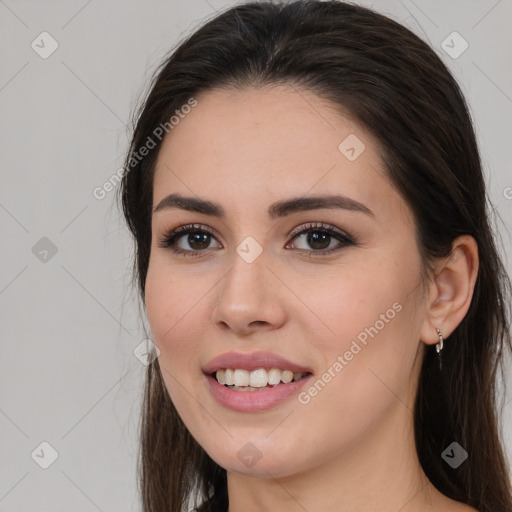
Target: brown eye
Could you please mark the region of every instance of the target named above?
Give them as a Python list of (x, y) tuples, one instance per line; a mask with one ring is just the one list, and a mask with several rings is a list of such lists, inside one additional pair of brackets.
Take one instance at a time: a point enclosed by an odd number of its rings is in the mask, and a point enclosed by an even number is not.
[[(333, 226), (321, 223), (314, 223), (301, 226), (302, 230), (295, 230), (292, 240), (302, 240), (306, 247), (297, 247), (294, 242), (293, 248), (298, 249), (311, 255), (323, 255), (333, 253), (345, 247), (356, 244), (352, 238)], [(160, 237), (158, 245), (163, 248), (169, 248), (172, 252), (186, 256), (198, 256), (212, 248), (210, 244), (214, 240), (216, 240), (212, 230), (206, 226), (195, 224), (191, 225), (182, 226)], [(222, 248), (220, 244), (215, 248)]]
[(169, 233), (163, 235), (159, 240), (158, 247), (167, 248), (176, 253), (189, 256), (197, 255), (209, 248), (211, 242), (214, 238), (213, 232), (205, 226), (199, 225), (188, 225), (177, 228)]
[(303, 243), (307, 247), (297, 247), (294, 242), (294, 248), (308, 252), (313, 255), (322, 255), (335, 252), (346, 246), (355, 245), (353, 239), (333, 226), (320, 223), (318, 224), (309, 224), (302, 227), (303, 229), (294, 235), (293, 240), (302, 238)]
[[(211, 240), (211, 235), (207, 233), (201, 232), (190, 232), (187, 237), (185, 243), (188, 243), (190, 247), (194, 250), (199, 250), (208, 248)], [(178, 240), (182, 238), (182, 235), (176, 239)]]

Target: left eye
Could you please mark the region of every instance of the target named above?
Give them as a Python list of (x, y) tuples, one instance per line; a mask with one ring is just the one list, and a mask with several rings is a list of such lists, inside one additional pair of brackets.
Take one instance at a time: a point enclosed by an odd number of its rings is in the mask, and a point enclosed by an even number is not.
[[(293, 248), (308, 252), (312, 255), (320, 255), (335, 252), (343, 247), (356, 244), (352, 238), (333, 226), (320, 223), (314, 223), (299, 227), (292, 234), (292, 240), (300, 240), (305, 241), (312, 249), (297, 247), (293, 244)], [(172, 252), (186, 256), (196, 256), (208, 249), (211, 241), (216, 239), (213, 232), (209, 227), (201, 225), (189, 225), (182, 226), (160, 237), (158, 246), (164, 248), (169, 248)], [(332, 246), (333, 239), (338, 241), (337, 245)], [(184, 244), (188, 244), (190, 249), (183, 247), (182, 240)]]
[[(348, 235), (339, 230), (333, 226), (320, 223), (313, 223), (305, 226), (301, 226), (300, 231), (294, 230), (293, 240), (302, 238), (308, 245), (317, 250), (311, 250), (307, 248), (298, 248), (306, 251), (313, 255), (321, 255), (331, 253), (337, 251), (346, 246), (355, 245), (354, 240)], [(335, 240), (339, 241), (337, 245), (332, 246), (329, 241), (333, 242)]]
[[(322, 251), (333, 247), (328, 243), (325, 242), (335, 242), (336, 240), (332, 234), (326, 231), (316, 230), (308, 230), (296, 236), (295, 239), (300, 240), (300, 239), (312, 248)], [(306, 250), (309, 250), (308, 247), (300, 247), (295, 244), (295, 248)]]

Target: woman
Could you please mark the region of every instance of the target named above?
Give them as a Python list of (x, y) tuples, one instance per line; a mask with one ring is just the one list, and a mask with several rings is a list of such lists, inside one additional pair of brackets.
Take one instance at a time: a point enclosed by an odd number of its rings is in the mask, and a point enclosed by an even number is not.
[(405, 27), (366, 8), (339, 2), (310, 0), (284, 3), (262, 2), (239, 5), (216, 16), (189, 37), (161, 64), (138, 116), (125, 167), (121, 193), (123, 210), (135, 242), (135, 274), (159, 357), (148, 367), (141, 435), (141, 487), (144, 511), (183, 511), (189, 505), (205, 511), (248, 512), (263, 510), (310, 511), (512, 511), (512, 495), (496, 411), (495, 379), (504, 351), (512, 348), (509, 332), (510, 282), (498, 255), (490, 225), (482, 170), (472, 123), (459, 87), (435, 52)]

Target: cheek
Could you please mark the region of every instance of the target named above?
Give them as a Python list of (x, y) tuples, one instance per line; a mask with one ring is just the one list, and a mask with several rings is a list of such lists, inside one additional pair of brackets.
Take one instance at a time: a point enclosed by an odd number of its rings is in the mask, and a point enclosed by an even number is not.
[(172, 273), (164, 267), (150, 264), (146, 281), (145, 292), (145, 303), (147, 316), (154, 342), (160, 350), (159, 361), (163, 377), (167, 380), (170, 375), (175, 376), (181, 380), (189, 374), (188, 370), (191, 366), (189, 362), (194, 351), (194, 344), (197, 339), (193, 331), (199, 323), (191, 325), (189, 320), (193, 316), (196, 321), (200, 315), (200, 303), (201, 291), (198, 286), (195, 293), (181, 281), (175, 278), (175, 273)]
[[(414, 366), (421, 325), (420, 310), (417, 303), (419, 271), (412, 265), (406, 270), (389, 258), (386, 266), (362, 261), (360, 266), (350, 266), (350, 272), (339, 272), (328, 280), (328, 287), (317, 288), (317, 292), (313, 293), (305, 288), (300, 293), (308, 298), (308, 305), (322, 321), (321, 332), (316, 324), (314, 329), (310, 327), (310, 336), (314, 349), (319, 355), (324, 365), (323, 371), (331, 392), (320, 392), (324, 397), (315, 401), (325, 401), (319, 409), (319, 414), (328, 409), (328, 401), (345, 402), (354, 414), (361, 415), (361, 403), (374, 404), (407, 389)], [(346, 393), (347, 388), (351, 390), (350, 395)]]
[(321, 352), (329, 354), (334, 350), (339, 351), (348, 350), (353, 339), (357, 339), (361, 345), (374, 337), (385, 338), (385, 333), (390, 331), (389, 325), (398, 321), (400, 316), (396, 309), (401, 309), (401, 302), (404, 294), (401, 288), (405, 283), (393, 277), (392, 269), (384, 269), (370, 270), (376, 266), (369, 263), (358, 268), (354, 264), (328, 276), (321, 276), (321, 281), (312, 281), (302, 280), (298, 282), (302, 288), (297, 293), (307, 298), (307, 306), (322, 323), (322, 336), (319, 336), (318, 329), (311, 333), (311, 339)]
[(176, 283), (156, 266), (150, 264), (148, 271), (145, 287), (145, 303), (147, 315), (155, 343), (162, 349), (160, 345), (166, 337), (166, 334), (179, 319), (180, 305), (176, 299), (177, 295)]
[(204, 446), (210, 446), (212, 441), (208, 439), (209, 431), (205, 434), (201, 425), (208, 425), (211, 419), (199, 404), (204, 402), (197, 393), (197, 385), (204, 377), (197, 367), (197, 357), (201, 349), (201, 333), (206, 329), (203, 320), (207, 316), (200, 298), (204, 299), (205, 291), (197, 282), (192, 288), (189, 280), (176, 278), (176, 272), (172, 272), (160, 267), (150, 265), (145, 285), (145, 300), (147, 316), (154, 342), (160, 350), (158, 361), (165, 387), (179, 415), (192, 435)]
[(148, 320), (155, 339), (162, 344), (164, 349), (173, 345), (180, 339), (179, 333), (183, 331), (185, 325), (191, 323), (190, 318), (198, 319), (201, 314), (201, 298), (205, 292), (201, 283), (187, 278), (180, 277), (180, 271), (167, 263), (164, 258), (157, 255), (150, 260), (145, 286), (145, 303)]
[(165, 385), (175, 406), (184, 420), (189, 418), (191, 404), (196, 401), (190, 397), (195, 396), (198, 384), (203, 381), (204, 377), (198, 366), (198, 356), (204, 348), (202, 341), (207, 330), (210, 317), (208, 306), (208, 293), (213, 284), (207, 279), (198, 279), (155, 257), (149, 265), (145, 288), (145, 306), (153, 341), (160, 351), (158, 360)]
[(377, 350), (377, 340), (380, 346), (386, 346), (390, 343), (396, 347), (395, 339), (403, 339), (405, 344), (407, 337), (403, 336), (406, 325), (410, 325), (415, 315), (414, 311), (417, 298), (420, 273), (419, 257), (416, 253), (413, 241), (406, 237), (398, 237), (389, 244), (373, 250), (363, 251), (355, 258), (350, 260), (330, 281), (329, 286), (331, 291), (326, 294), (329, 298), (321, 306), (333, 328), (345, 344), (357, 339), (364, 346), (372, 341)]

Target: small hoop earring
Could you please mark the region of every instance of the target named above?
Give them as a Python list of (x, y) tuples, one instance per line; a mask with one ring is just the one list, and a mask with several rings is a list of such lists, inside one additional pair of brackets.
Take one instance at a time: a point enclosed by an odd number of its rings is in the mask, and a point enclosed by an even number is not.
[(444, 347), (443, 338), (441, 332), (439, 328), (436, 328), (436, 330), (440, 340), (439, 343), (436, 344), (436, 352), (439, 354), (443, 348)]

